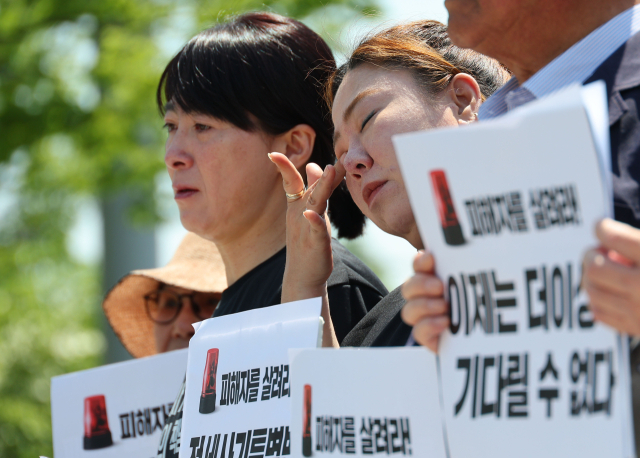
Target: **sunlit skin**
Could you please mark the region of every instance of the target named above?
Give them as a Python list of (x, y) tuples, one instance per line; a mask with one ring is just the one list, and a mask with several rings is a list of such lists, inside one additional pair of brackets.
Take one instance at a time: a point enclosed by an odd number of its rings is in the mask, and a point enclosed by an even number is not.
[[(180, 349), (188, 347), (189, 341), (194, 334), (193, 323), (203, 320), (195, 314), (189, 299), (185, 298), (177, 318), (170, 323), (166, 324), (153, 323), (154, 333), (156, 348), (159, 353)], [(187, 294), (192, 292), (192, 290), (166, 285), (164, 285), (163, 289), (172, 291), (178, 294)], [(218, 293), (210, 293), (211, 297), (217, 299), (221, 295)]]
[[(471, 108), (461, 110), (451, 96), (450, 89), (436, 96), (428, 94), (418, 84), (413, 74), (406, 70), (391, 71), (368, 64), (363, 64), (348, 72), (338, 90), (333, 104), (332, 115), (335, 127), (335, 150), (339, 163), (345, 168), (347, 186), (355, 202), (364, 214), (385, 232), (404, 238), (420, 250), (423, 246), (411, 208), (391, 139), (392, 135), (449, 126), (457, 126), (475, 119)], [(464, 78), (459, 78), (459, 84), (463, 83)], [(474, 90), (464, 87), (469, 93)]]
[(522, 83), (592, 31), (620, 13), (640, 2), (639, 0), (446, 0), (445, 5), (449, 13), (448, 32), (453, 42), (460, 47), (469, 48), (497, 59), (509, 68), (517, 78)]
[(171, 105), (164, 118), (168, 135), (166, 146), (165, 162), (172, 181), (175, 199), (179, 209), (182, 224), (187, 229), (220, 244), (230, 243), (235, 239), (241, 238), (259, 222), (266, 218), (273, 221), (284, 218), (286, 203), (282, 197), (280, 176), (270, 166), (267, 155), (274, 148), (273, 139), (259, 131), (249, 132), (211, 116), (195, 113), (185, 113), (179, 106)]
[[(479, 87), (473, 78), (464, 74), (456, 75), (439, 95), (433, 97), (420, 87), (410, 72), (404, 70), (392, 71), (364, 64), (348, 72), (335, 97), (332, 113), (335, 129), (335, 149), (338, 160), (335, 167), (327, 166), (324, 171), (314, 164), (307, 165), (310, 187), (300, 199), (290, 203), (287, 218), (287, 265), (284, 277), (282, 298), (292, 300), (323, 296), (323, 308), (329, 309), (326, 294), (326, 282), (331, 272), (330, 228), (326, 216), (326, 202), (332, 191), (345, 174), (350, 193), (358, 206), (373, 222), (387, 232), (404, 238), (417, 248), (423, 247), (410, 206), (391, 140), (392, 135), (423, 129), (460, 126), (475, 121), (481, 98)], [(287, 158), (277, 153), (270, 156), (282, 174), (285, 191), (291, 194), (302, 190), (302, 178)], [(441, 330), (447, 325), (440, 320), (447, 307), (440, 289), (426, 299), (429, 310), (437, 317), (435, 323)]]
[(168, 135), (166, 146), (165, 161), (171, 180), (182, 223), (186, 229), (215, 243), (222, 257), (229, 285), (256, 266), (276, 253), (285, 246), (286, 228), (286, 200), (282, 192), (281, 178), (268, 159), (268, 152), (276, 151), (286, 154), (297, 167), (303, 167), (311, 154), (316, 134), (310, 126), (301, 124), (280, 135), (272, 136), (259, 130), (247, 131), (209, 115), (185, 112), (178, 106), (169, 102), (164, 120)]
[[(223, 259), (228, 286), (286, 246), (287, 201), (282, 189), (282, 176), (269, 160), (268, 153), (280, 153), (292, 166), (298, 177), (312, 155), (316, 134), (309, 125), (300, 124), (281, 134), (272, 136), (258, 130), (248, 132), (208, 115), (186, 112), (170, 102), (165, 117), (165, 124), (168, 132), (165, 161), (171, 179), (183, 226), (187, 229), (215, 243)], [(321, 313), (325, 320), (323, 346), (334, 346), (335, 337), (328, 307), (324, 307)], [(288, 302), (283, 294), (282, 301)], [(326, 295), (326, 286), (322, 292)]]

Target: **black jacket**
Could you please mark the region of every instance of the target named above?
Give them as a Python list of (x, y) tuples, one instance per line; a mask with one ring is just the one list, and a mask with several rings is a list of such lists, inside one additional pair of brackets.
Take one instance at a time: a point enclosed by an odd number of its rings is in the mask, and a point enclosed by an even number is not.
[[(615, 219), (640, 229), (640, 33), (637, 33), (605, 61), (585, 83), (604, 79), (607, 86), (611, 145)], [(640, 345), (631, 348), (631, 365), (634, 425), (636, 449), (640, 451)]]

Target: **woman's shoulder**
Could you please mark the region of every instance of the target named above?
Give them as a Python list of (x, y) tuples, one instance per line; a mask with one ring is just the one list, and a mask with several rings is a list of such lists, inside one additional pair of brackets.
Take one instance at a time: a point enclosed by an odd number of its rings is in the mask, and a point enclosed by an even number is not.
[(402, 321), (400, 313), (405, 301), (401, 293), (401, 287), (398, 287), (382, 299), (349, 333), (342, 342), (341, 346), (361, 347), (380, 346), (401, 346), (405, 344), (411, 333), (411, 328)]
[(333, 268), (332, 273), (328, 280), (327, 285), (330, 288), (334, 286), (349, 284), (357, 284), (374, 290), (380, 294), (380, 298), (386, 296), (388, 291), (382, 282), (377, 276), (365, 263), (352, 253), (337, 240), (332, 238)]

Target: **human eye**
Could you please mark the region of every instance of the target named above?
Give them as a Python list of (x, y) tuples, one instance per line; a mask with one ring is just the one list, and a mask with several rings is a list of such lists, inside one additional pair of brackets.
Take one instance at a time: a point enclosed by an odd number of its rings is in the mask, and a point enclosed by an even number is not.
[(180, 300), (174, 294), (164, 291), (160, 294), (159, 303), (160, 308), (165, 309), (174, 309), (178, 308), (180, 304)]
[(163, 129), (166, 129), (168, 133), (170, 133), (176, 130), (177, 128), (176, 124), (172, 123), (174, 122), (166, 121), (163, 126)]
[(194, 127), (197, 132), (205, 132), (212, 128), (209, 126), (205, 124), (200, 123), (196, 123)]
[(372, 118), (376, 113), (375, 109), (374, 111), (373, 109), (365, 118), (362, 123), (360, 131), (362, 132), (367, 124)]

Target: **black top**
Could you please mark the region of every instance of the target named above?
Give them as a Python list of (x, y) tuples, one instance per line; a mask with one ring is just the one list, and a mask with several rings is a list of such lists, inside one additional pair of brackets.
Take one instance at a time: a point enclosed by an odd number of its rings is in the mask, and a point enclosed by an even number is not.
[(603, 79), (607, 88), (610, 132), (612, 176), (615, 219), (640, 229), (640, 32), (636, 34), (617, 50), (586, 80), (585, 84)]
[[(332, 248), (334, 268), (327, 285), (332, 320), (338, 341), (341, 342), (347, 334), (387, 293), (385, 286), (367, 266), (336, 240), (332, 238)], [(221, 300), (215, 312), (214, 317), (222, 316), (274, 305), (281, 303), (282, 282), (285, 268), (286, 249), (283, 249), (243, 276), (223, 292)]]
[[(327, 282), (328, 295), (331, 307), (331, 315), (336, 335), (340, 343), (349, 332), (388, 292), (384, 285), (370, 269), (336, 240), (332, 238), (333, 271)], [(286, 248), (282, 250), (250, 271), (223, 292), (221, 300), (213, 316), (217, 317), (274, 305), (281, 304), (281, 291), (286, 259)], [(184, 382), (164, 426), (156, 458), (178, 458), (185, 387)]]
[(405, 303), (400, 291), (402, 287), (398, 287), (380, 301), (349, 333), (342, 342), (340, 346), (363, 347), (404, 346), (410, 337), (412, 328), (404, 323), (400, 316), (400, 312)]

